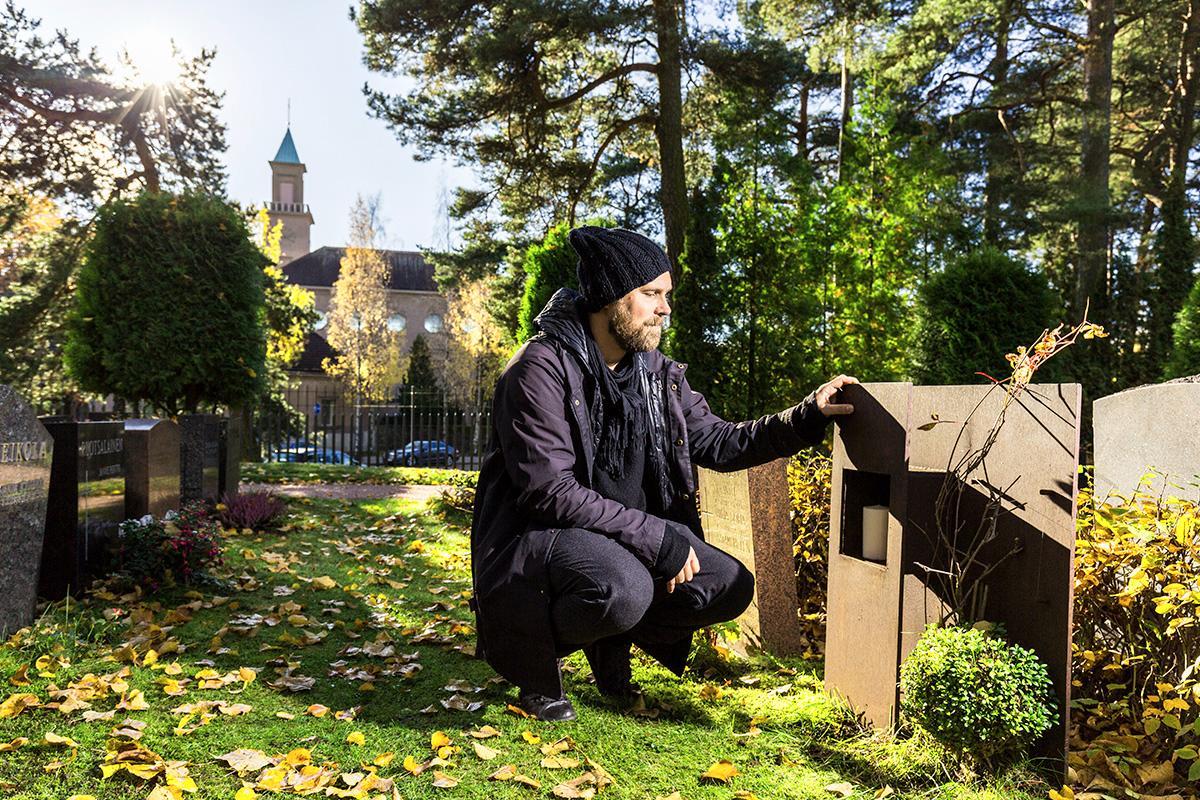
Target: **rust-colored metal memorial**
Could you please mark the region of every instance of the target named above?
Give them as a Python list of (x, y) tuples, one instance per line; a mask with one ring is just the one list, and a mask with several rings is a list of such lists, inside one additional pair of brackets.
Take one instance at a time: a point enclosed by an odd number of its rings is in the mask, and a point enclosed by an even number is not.
[[(1000, 510), (980, 552), (981, 563), (999, 565), (979, 582), (984, 600), (977, 617), (1004, 625), (1011, 641), (1034, 650), (1048, 666), (1058, 703), (1059, 723), (1031, 747), (1032, 754), (1062, 760), (1066, 749), (1066, 721), (1069, 715), (1074, 541), (1081, 393), (1077, 384), (1037, 384), (1026, 387), (1008, 406), (1004, 424), (983, 462), (960, 482), (952, 476), (960, 457), (983, 446), (1006, 399), (1003, 386), (914, 386), (904, 382), (845, 387), (842, 394), (856, 412), (839, 420), (834, 440), (825, 675), (826, 688), (842, 695), (874, 725), (885, 727), (896, 723), (899, 705), (898, 669), (929, 622), (938, 622), (947, 606), (944, 586), (929, 571), (938, 569), (937, 499), (950, 474), (957, 490), (953, 520), (943, 519), (943, 531), (962, 523), (960, 536), (975, 535), (978, 520), (998, 497)], [(864, 559), (864, 507), (886, 506), (886, 550), (879, 562)], [(881, 530), (868, 533), (877, 542)]]

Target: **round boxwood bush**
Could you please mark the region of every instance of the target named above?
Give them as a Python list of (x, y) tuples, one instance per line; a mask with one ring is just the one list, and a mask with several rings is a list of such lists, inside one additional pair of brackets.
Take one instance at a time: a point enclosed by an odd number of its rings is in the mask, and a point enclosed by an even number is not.
[(929, 732), (936, 740), (956, 752), (985, 762), (1016, 755), (1057, 722), (1056, 703), (1048, 670), (1032, 651), (1008, 642), (994, 634), (975, 628), (930, 626), (900, 669), (902, 710), (907, 719)]

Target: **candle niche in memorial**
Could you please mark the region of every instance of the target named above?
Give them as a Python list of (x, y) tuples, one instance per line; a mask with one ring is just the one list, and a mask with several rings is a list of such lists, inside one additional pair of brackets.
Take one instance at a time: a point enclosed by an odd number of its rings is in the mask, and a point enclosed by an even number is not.
[(887, 559), (887, 531), (889, 516), (890, 478), (887, 474), (847, 469), (844, 473), (841, 534), (838, 551), (843, 555), (884, 565)]

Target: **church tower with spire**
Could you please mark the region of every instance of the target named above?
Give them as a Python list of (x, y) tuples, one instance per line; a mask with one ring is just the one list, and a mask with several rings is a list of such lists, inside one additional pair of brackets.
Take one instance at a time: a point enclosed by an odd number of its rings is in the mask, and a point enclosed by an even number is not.
[(280, 266), (311, 252), (311, 227), (314, 222), (308, 206), (304, 201), (304, 174), (307, 168), (299, 159), (289, 126), (274, 158), (269, 162), (272, 172), (272, 198), (268, 208), (271, 223), (282, 222), (281, 255)]

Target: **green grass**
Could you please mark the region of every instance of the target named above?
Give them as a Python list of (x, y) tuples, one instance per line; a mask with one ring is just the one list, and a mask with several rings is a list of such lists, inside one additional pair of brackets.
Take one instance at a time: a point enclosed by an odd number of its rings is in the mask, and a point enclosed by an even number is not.
[(418, 485), (439, 485), (474, 486), (479, 472), (453, 469), (409, 467), (361, 467), (333, 464), (273, 463), (243, 463), (240, 469), (240, 477), (243, 482), (300, 484), (309, 483), (344, 483)]
[[(617, 780), (600, 797), (653, 798), (677, 791), (687, 800), (729, 798), (739, 789), (763, 798), (830, 798), (825, 786), (847, 780), (857, 788), (853, 797), (870, 798), (887, 785), (903, 798), (1045, 798), (1047, 788), (1020, 770), (986, 782), (960, 783), (949, 778), (939, 750), (922, 740), (867, 734), (821, 688), (819, 664), (797, 660), (732, 660), (705, 644), (681, 680), (641, 657), (634, 669), (658, 718), (621, 713), (599, 698), (579, 653), (566, 660), (566, 683), (580, 716), (577, 721), (557, 725), (519, 718), (505, 709), (517, 691), (467, 652), (474, 639), (465, 598), (470, 586), (466, 519), (437, 517), (415, 500), (391, 499), (378, 501), (292, 500), (287, 535), (230, 535), (222, 576), (243, 586), (203, 591), (170, 590), (152, 598), (103, 600), (50, 608), (33, 631), (0, 648), (0, 679), (9, 693), (31, 692), (47, 703), (50, 684), (63, 687), (90, 672), (104, 676), (129, 665), (129, 687), (142, 690), (150, 709), (87, 724), (74, 714), (36, 708), (0, 722), (0, 742), (27, 736), (31, 743), (0, 756), (0, 796), (15, 798), (146, 798), (152, 788), (122, 773), (102, 781), (99, 768), (110, 729), (127, 716), (147, 723), (141, 743), (168, 760), (186, 761), (200, 798), (232, 798), (242, 783), (215, 756), (241, 747), (273, 755), (309, 747), (315, 763), (334, 762), (341, 772), (360, 771), (379, 754), (393, 751), (396, 759), (379, 774), (395, 778), (400, 797), (548, 797), (554, 785), (581, 775), (583, 769), (543, 769), (539, 749), (521, 737), (528, 730), (547, 743), (568, 734), (577, 746), (568, 756), (593, 758)], [(193, 682), (182, 697), (167, 696), (156, 682), (163, 670), (108, 660), (132, 639), (140, 661), (151, 642), (176, 641), (184, 652), (161, 656), (158, 667), (175, 661), (192, 677), (208, 658), (221, 675), (245, 666), (261, 670), (240, 694), (241, 681), (218, 690), (200, 690)], [(370, 692), (359, 691), (357, 683), (328, 675), (331, 662), (382, 664), (382, 657), (338, 655), (348, 645), (362, 646), (384, 630), (394, 639), (397, 653), (418, 652), (422, 669), (413, 678), (381, 677)], [(443, 771), (461, 781), (454, 789), (433, 788), (433, 770), (410, 776), (402, 766), (405, 756), (426, 760), (434, 731), (444, 731), (462, 750)], [(247, 715), (216, 718), (188, 735), (177, 736), (171, 708), (206, 698), (251, 705)], [(309, 619), (260, 626), (243, 635), (228, 630), (215, 645), (229, 652), (210, 652), (217, 634), (238, 616), (267, 615), (289, 600)], [(442, 688), (458, 679), (481, 687), (482, 711), (446, 711), (437, 703), (451, 694)], [(313, 690), (291, 694), (271, 689), (276, 658), (298, 664), (295, 673), (316, 678)], [(502, 734), (483, 743), (501, 752), (488, 763), (475, 756), (467, 732), (488, 723)], [(80, 744), (74, 758), (51, 773), (43, 765), (71, 752), (39, 743), (48, 731), (73, 738)], [(702, 783), (699, 775), (720, 758), (732, 761), (740, 772), (727, 786)], [(505, 763), (542, 783), (539, 790), (486, 778)], [(362, 706), (354, 721), (303, 715), (310, 703), (340, 710)], [(47, 653), (69, 662), (50, 677), (39, 677), (33, 663)], [(324, 640), (305, 647), (293, 643), (301, 630), (325, 632)], [(411, 642), (430, 626), (449, 644)], [(26, 666), (32, 686), (14, 687), (8, 680)], [(108, 711), (118, 700), (112, 695), (93, 701), (93, 710)], [(338, 585), (324, 590), (309, 581), (327, 575)], [(365, 746), (346, 743), (354, 730), (364, 734)], [(111, 608), (122, 609), (115, 622), (104, 617)], [(276, 596), (275, 587), (294, 590), (289, 596)]]

